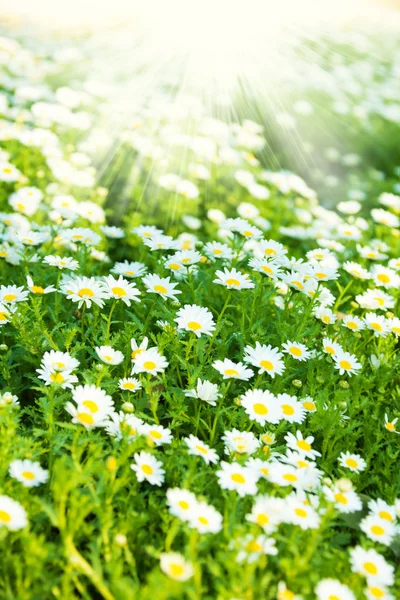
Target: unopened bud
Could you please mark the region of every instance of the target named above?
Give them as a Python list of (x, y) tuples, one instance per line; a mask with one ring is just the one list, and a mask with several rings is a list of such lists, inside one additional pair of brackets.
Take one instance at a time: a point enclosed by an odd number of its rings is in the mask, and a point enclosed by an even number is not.
[(134, 411), (134, 405), (130, 402), (124, 402), (122, 405), (122, 409), (124, 413), (133, 413)]

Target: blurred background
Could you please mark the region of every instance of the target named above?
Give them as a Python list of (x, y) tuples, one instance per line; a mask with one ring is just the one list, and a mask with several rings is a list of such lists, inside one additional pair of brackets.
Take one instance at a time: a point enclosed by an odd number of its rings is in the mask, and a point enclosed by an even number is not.
[[(90, 155), (97, 185), (109, 188), (107, 203), (119, 206), (117, 221), (128, 212), (153, 207), (153, 211), (165, 210), (166, 218), (174, 218), (180, 198), (185, 202), (200, 196), (199, 215), (229, 184), (228, 177), (215, 180), (212, 167), (221, 160), (228, 174), (260, 164), (267, 182), (271, 172), (289, 172), (301, 176), (327, 207), (350, 198), (365, 203), (383, 191), (399, 192), (400, 147), (398, 143), (400, 128), (400, 1), (390, 0), (318, 0), (249, 0), (245, 2), (233, 0), (151, 0), (77, 1), (57, 3), (46, 0), (0, 0), (0, 35), (15, 40), (49, 66), (43, 80), (55, 94), (55, 101), (73, 105), (73, 90), (83, 87), (98, 99), (89, 109), (96, 125), (81, 129), (70, 141), (71, 153), (77, 151)], [(13, 118), (25, 119), (37, 98), (25, 98), (13, 113)], [(243, 196), (263, 200), (263, 189), (243, 185)], [(21, 84), (36, 76), (21, 68)], [(236, 154), (227, 152), (234, 135)], [(239, 136), (234, 125), (248, 123)], [(3, 48), (2, 64), (7, 66), (7, 53)], [(172, 176), (187, 184), (178, 186)]]

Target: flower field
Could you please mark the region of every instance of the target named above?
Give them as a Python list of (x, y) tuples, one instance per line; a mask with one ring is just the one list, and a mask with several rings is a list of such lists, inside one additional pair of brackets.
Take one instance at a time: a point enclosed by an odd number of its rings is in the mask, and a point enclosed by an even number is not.
[[(400, 232), (400, 170), (398, 105), (399, 46), (390, 65), (372, 55), (372, 70), (359, 68), (376, 41), (358, 50), (340, 67), (306, 90), (292, 75), (290, 96), (293, 108), (277, 115), (277, 122), (218, 118), (193, 98), (144, 104), (127, 123), (112, 103), (107, 83), (92, 79), (84, 60), (72, 47), (43, 48), (5, 36), (0, 38), (0, 380), (0, 539), (1, 545), (0, 598), (6, 600), (89, 599), (348, 600), (393, 600), (399, 597), (400, 517), (400, 376), (399, 344)], [(278, 143), (266, 144), (265, 129), (308, 130), (310, 121), (325, 118), (319, 107), (323, 88), (326, 102), (342, 123), (343, 140), (335, 149), (328, 143), (320, 153), (317, 139), (308, 140), (309, 156), (325, 157), (306, 178), (266, 162), (265, 155), (282, 152)], [(103, 126), (110, 113), (116, 151), (109, 153), (110, 130)]]

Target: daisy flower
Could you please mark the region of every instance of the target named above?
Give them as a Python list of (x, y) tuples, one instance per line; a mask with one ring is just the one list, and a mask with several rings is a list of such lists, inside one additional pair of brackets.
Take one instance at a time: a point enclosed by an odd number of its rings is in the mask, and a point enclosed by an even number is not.
[(381, 518), (390, 522), (394, 522), (396, 519), (396, 507), (390, 505), (380, 498), (376, 500), (370, 500), (368, 503), (368, 507), (372, 514), (375, 514)]
[(23, 460), (15, 460), (10, 463), (9, 468), (9, 473), (11, 477), (19, 481), (26, 487), (35, 487), (47, 481), (49, 475), (48, 471), (42, 468), (39, 462), (35, 462), (27, 459)]
[(78, 277), (74, 280), (69, 280), (68, 282), (61, 285), (61, 291), (71, 300), (78, 303), (80, 309), (84, 303), (89, 309), (94, 301), (101, 309), (104, 305), (104, 301), (108, 296), (107, 292), (103, 283), (93, 277)]
[(135, 464), (131, 464), (131, 469), (134, 471), (139, 482), (146, 480), (152, 485), (161, 486), (164, 480), (165, 471), (162, 467), (162, 463), (151, 454), (143, 451), (142, 452), (133, 454)]
[(48, 255), (43, 258), (43, 262), (51, 266), (59, 268), (57, 269), (64, 270), (64, 269), (74, 271), (78, 269), (79, 265), (78, 261), (70, 257), (62, 257), (58, 256)]
[(377, 288), (373, 289), (368, 289), (364, 294), (355, 296), (355, 300), (360, 306), (362, 308), (370, 310), (374, 310), (379, 309), (385, 311), (394, 308), (395, 302), (393, 296), (382, 291)]
[(367, 600), (395, 600), (394, 596), (390, 593), (386, 586), (378, 583), (368, 582), (368, 585), (364, 592), (366, 596)]
[(283, 360), (283, 355), (278, 348), (274, 348), (270, 345), (262, 345), (257, 341), (255, 348), (249, 345), (245, 347), (245, 352), (244, 361), (258, 368), (258, 373), (261, 374), (267, 372), (273, 379), (276, 375), (280, 375), (285, 371), (285, 366)]
[(212, 365), (222, 376), (223, 374), (223, 379), (238, 379), (248, 381), (254, 374), (252, 370), (247, 368), (240, 362), (236, 363), (228, 359), (224, 359), (223, 361), (219, 360), (215, 361)]
[(140, 345), (137, 344), (136, 340), (132, 338), (130, 344), (131, 342), (131, 351), (132, 349), (131, 358), (133, 362), (139, 354), (148, 348), (148, 338), (144, 337)]
[(322, 455), (317, 451), (312, 448), (312, 443), (314, 440), (314, 436), (309, 436), (304, 439), (301, 431), (297, 430), (295, 435), (289, 432), (285, 437), (288, 447), (300, 453), (304, 456), (314, 459), (316, 457)]
[(385, 337), (389, 333), (390, 329), (390, 325), (388, 321), (385, 317), (381, 315), (377, 315), (373, 312), (367, 312), (364, 317), (364, 322), (367, 328), (374, 331), (376, 337), (380, 336)]
[(320, 305), (314, 309), (313, 313), (316, 318), (320, 320), (325, 324), (328, 325), (333, 324), (336, 322), (337, 318), (333, 311), (327, 307), (322, 305)]
[(334, 363), (335, 368), (338, 369), (340, 374), (342, 375), (346, 373), (351, 376), (353, 374), (357, 374), (360, 369), (362, 369), (362, 365), (358, 361), (356, 357), (348, 352), (341, 351), (332, 356)]
[(80, 363), (76, 358), (72, 357), (69, 353), (65, 352), (50, 350), (52, 351), (45, 352), (42, 359), (42, 367), (47, 369), (61, 372), (68, 371), (72, 371), (78, 368)]
[(275, 280), (279, 278), (282, 274), (280, 266), (275, 261), (266, 259), (252, 258), (249, 262), (249, 266), (254, 270), (263, 274)]
[(330, 338), (325, 337), (322, 342), (323, 346), (323, 351), (328, 354), (332, 355), (332, 356), (337, 354), (339, 352), (343, 352), (343, 348), (338, 343), (334, 341)]
[(190, 305), (187, 304), (178, 310), (175, 320), (178, 330), (185, 330), (194, 333), (199, 339), (202, 334), (210, 336), (215, 329), (215, 323), (211, 312), (206, 308), (201, 307), (194, 304)]
[(160, 556), (160, 568), (169, 578), (180, 582), (186, 581), (192, 577), (194, 572), (192, 563), (186, 560), (181, 554), (174, 552), (162, 553)]
[(281, 410), (281, 417), (285, 420), (290, 423), (302, 423), (306, 417), (306, 413), (302, 403), (298, 401), (296, 396), (291, 396), (285, 393), (277, 394), (276, 401)]
[(134, 365), (132, 371), (132, 375), (140, 373), (149, 373), (153, 375), (164, 372), (167, 367), (169, 363), (168, 362), (163, 355), (162, 356), (156, 348), (152, 348), (148, 350), (144, 350), (138, 354), (134, 360)]
[(184, 438), (184, 442), (185, 442), (189, 449), (188, 453), (192, 455), (199, 456), (204, 460), (206, 464), (215, 463), (219, 461), (219, 457), (216, 451), (212, 449), (205, 443), (195, 436), (193, 435), (188, 436), (190, 437)]
[(255, 389), (253, 390), (248, 390), (245, 394), (241, 396), (241, 404), (251, 420), (254, 420), (261, 425), (265, 425), (266, 422), (275, 424), (278, 423), (281, 418), (281, 412), (274, 396), (272, 393), (266, 390)]
[(198, 377), (196, 389), (188, 390), (184, 392), (186, 397), (190, 397), (195, 398), (202, 400), (206, 402), (212, 406), (216, 406), (217, 399), (222, 396), (218, 391), (218, 385), (214, 384), (207, 380), (202, 380)]
[(264, 461), (258, 458), (250, 458), (245, 464), (245, 466), (252, 469), (257, 475), (258, 479), (268, 479), (269, 475), (269, 470), (270, 464), (268, 461)]
[(135, 278), (142, 277), (147, 271), (147, 267), (143, 263), (139, 262), (131, 262), (126, 260), (123, 262), (117, 262), (111, 270), (111, 272), (117, 275), (121, 275), (125, 277), (131, 278)]
[(371, 271), (371, 275), (376, 286), (383, 287), (387, 289), (392, 288), (398, 288), (400, 284), (400, 278), (396, 271), (387, 267), (380, 265), (374, 265)]
[(156, 425), (144, 424), (140, 429), (140, 433), (148, 437), (151, 442), (158, 446), (165, 444), (171, 444), (173, 440), (171, 430), (160, 425)]
[(276, 258), (281, 257), (287, 254), (287, 251), (281, 243), (270, 239), (271, 240), (261, 240), (258, 245), (262, 253), (266, 256), (270, 258)]
[(62, 389), (73, 388), (74, 384), (78, 382), (78, 378), (69, 371), (64, 370), (60, 371), (55, 369), (48, 368), (42, 364), (40, 368), (36, 370), (40, 379), (44, 382), (46, 386), (55, 384), (60, 385)]
[(284, 352), (290, 355), (297, 360), (302, 361), (306, 361), (311, 356), (310, 352), (305, 345), (297, 342), (292, 342), (288, 341), (282, 345)]
[(176, 283), (171, 283), (170, 278), (162, 278), (155, 274), (150, 274), (143, 278), (143, 282), (147, 288), (147, 293), (155, 293), (159, 295), (164, 298), (169, 298), (176, 301), (177, 299), (177, 294), (181, 294), (181, 291), (175, 289), (177, 285)]
[(209, 505), (205, 502), (198, 502), (189, 510), (188, 521), (189, 527), (194, 528), (200, 533), (218, 533), (222, 528), (222, 516), (213, 506)]
[(8, 496), (2, 495), (0, 498), (0, 527), (3, 526), (12, 531), (16, 531), (26, 527), (28, 523), (26, 511), (20, 504)]
[(184, 521), (188, 521), (189, 519), (190, 510), (194, 508), (197, 504), (196, 496), (191, 492), (189, 490), (177, 488), (169, 488), (166, 495), (168, 508), (170, 514)]
[(353, 593), (349, 588), (349, 587), (341, 583), (337, 580), (329, 578), (327, 578), (320, 581), (316, 587), (315, 592), (318, 600), (332, 600), (333, 597), (336, 600), (355, 600), (355, 597)]
[(308, 412), (316, 412), (317, 408), (315, 403), (313, 399), (309, 396), (306, 397), (301, 400), (301, 401), (303, 408)]
[(251, 289), (255, 287), (254, 283), (250, 280), (248, 275), (236, 270), (235, 268), (229, 269), (225, 268), (224, 271), (216, 271), (217, 278), (213, 280), (213, 284), (214, 283), (225, 286), (229, 289), (233, 289), (237, 290), (244, 289)]
[(383, 556), (373, 549), (366, 550), (360, 546), (356, 546), (350, 550), (350, 559), (352, 571), (366, 577), (368, 581), (374, 584), (380, 583), (386, 585), (393, 585), (394, 581), (394, 569), (392, 565), (388, 564)]
[(378, 542), (384, 545), (389, 546), (397, 532), (396, 527), (393, 523), (379, 517), (379, 516), (371, 514), (364, 518), (360, 523), (360, 528), (367, 536), (370, 540)]
[(246, 495), (255, 495), (257, 491), (257, 477), (253, 470), (245, 467), (236, 462), (228, 463), (223, 461), (220, 463), (221, 469), (216, 472), (219, 484), (221, 488), (237, 492), (242, 498)]
[(122, 352), (115, 350), (109, 346), (102, 346), (94, 348), (100, 360), (106, 364), (117, 365), (123, 362), (124, 356)]
[(285, 514), (285, 520), (291, 524), (300, 526), (303, 530), (316, 529), (320, 526), (320, 518), (317, 512), (310, 504), (305, 502), (295, 494), (292, 494), (286, 497)]
[(251, 431), (246, 431), (242, 432), (234, 428), (232, 431), (226, 431), (222, 437), (222, 439), (225, 443), (224, 449), (226, 454), (238, 453), (241, 454), (252, 454), (260, 447), (260, 442)]
[(226, 244), (221, 243), (217, 242), (207, 242), (204, 247), (204, 251), (207, 257), (214, 261), (217, 259), (222, 259), (229, 260), (233, 258), (233, 250)]
[(31, 277), (28, 274), (27, 279), (27, 284), (30, 291), (34, 294), (39, 294), (39, 295), (51, 293), (56, 291), (55, 287), (50, 285), (45, 288), (35, 285)]
[(135, 392), (141, 389), (142, 385), (140, 381), (138, 379), (129, 377), (130, 378), (124, 378), (119, 380), (118, 385), (119, 389), (123, 390), (124, 391)]
[(278, 462), (274, 462), (270, 464), (269, 481), (277, 485), (286, 487), (284, 486), (302, 487), (302, 480), (304, 474), (302, 470), (292, 465), (284, 464)]
[(363, 267), (359, 264), (354, 262), (349, 261), (344, 263), (342, 268), (347, 272), (354, 277), (358, 279), (366, 280), (371, 278), (371, 276), (368, 270)]
[(390, 432), (400, 434), (400, 431), (397, 431), (396, 428), (396, 424), (398, 420), (398, 418), (395, 418), (390, 421), (389, 420), (387, 414), (385, 414), (385, 428)]
[(257, 496), (255, 502), (250, 513), (245, 516), (247, 521), (254, 523), (261, 527), (266, 533), (272, 533), (283, 520), (284, 508), (285, 503), (283, 499), (267, 496)]
[(278, 551), (275, 546), (275, 540), (264, 535), (255, 536), (252, 534), (248, 534), (243, 538), (239, 539), (238, 542), (241, 546), (241, 550), (237, 553), (236, 561), (239, 563), (246, 562), (250, 564), (257, 561), (263, 554), (276, 555)]
[(112, 397), (107, 394), (104, 390), (94, 385), (90, 385), (89, 384), (77, 386), (72, 393), (72, 398), (79, 408), (88, 411), (91, 415), (96, 415), (96, 420), (100, 415), (105, 416), (110, 415), (114, 410), (114, 403)]
[(344, 453), (342, 452), (339, 457), (338, 461), (341, 466), (349, 469), (354, 472), (358, 473), (366, 469), (367, 464), (363, 458), (358, 455), (349, 453), (349, 452)]
[(347, 315), (343, 318), (342, 325), (343, 326), (354, 331), (359, 331), (363, 329), (364, 329), (365, 325), (363, 321), (358, 317), (354, 315)]
[(360, 511), (362, 510), (362, 503), (359, 497), (354, 490), (343, 490), (336, 484), (332, 489), (327, 486), (323, 488), (324, 493), (328, 501), (333, 503), (338, 511), (345, 514)]
[(115, 412), (110, 413), (108, 419), (105, 423), (105, 428), (107, 433), (118, 440), (121, 440), (125, 436), (132, 440), (136, 439), (141, 432), (141, 429), (144, 424), (142, 420), (131, 414), (125, 414), (123, 411), (119, 411), (119, 413)]
[(11, 305), (27, 300), (28, 296), (29, 296), (29, 292), (22, 287), (18, 287), (15, 285), (11, 285), (7, 286), (1, 285), (0, 288), (0, 302), (3, 304), (7, 304)]
[(130, 283), (120, 275), (118, 279), (116, 279), (111, 275), (104, 279), (105, 289), (107, 293), (109, 298), (113, 298), (117, 300), (122, 300), (127, 306), (131, 306), (131, 301), (140, 302), (139, 298), (140, 292), (137, 288), (135, 284)]

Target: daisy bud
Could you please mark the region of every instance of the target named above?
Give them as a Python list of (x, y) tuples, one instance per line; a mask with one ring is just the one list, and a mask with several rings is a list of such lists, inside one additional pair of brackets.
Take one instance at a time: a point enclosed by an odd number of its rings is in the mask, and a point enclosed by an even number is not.
[(296, 379), (292, 381), (292, 385), (297, 388), (301, 388), (302, 386), (303, 385), (301, 380), (297, 379)]
[(127, 545), (127, 538), (124, 534), (118, 533), (120, 534), (116, 534), (114, 540), (117, 545), (122, 547)]
[(45, 175), (45, 174), (43, 170), (39, 170), (36, 172), (36, 176), (39, 178), (43, 178)]
[(332, 485), (332, 480), (328, 477), (324, 478), (322, 479), (324, 480), (322, 480), (324, 484), (325, 485), (329, 487), (333, 486)]
[(337, 481), (337, 485), (342, 492), (347, 492), (351, 490), (352, 490), (353, 486), (351, 480), (347, 478), (341, 478)]
[(390, 319), (394, 318), (395, 317), (394, 313), (390, 312), (392, 311), (387, 311), (389, 312), (386, 312), (386, 317)]
[(352, 308), (357, 309), (359, 306), (357, 302), (353, 301), (351, 301), (350, 304)]
[(238, 406), (241, 406), (242, 402), (240, 397), (238, 397), (234, 399), (234, 404)]
[(344, 389), (349, 389), (349, 383), (345, 380), (341, 380), (339, 383), (340, 386)]
[(100, 363), (98, 365), (97, 363), (95, 367), (97, 371), (101, 371), (102, 370), (104, 365)]
[(8, 350), (8, 346), (5, 344), (0, 344), (0, 351), (4, 351), (4, 352)]
[(317, 376), (316, 379), (317, 383), (322, 384), (323, 384), (325, 380), (324, 377), (320, 376)]
[(122, 408), (123, 412), (128, 413), (133, 413), (134, 411), (134, 405), (130, 402), (125, 402), (122, 404)]
[(111, 472), (116, 470), (117, 468), (117, 460), (115, 457), (111, 456), (110, 456), (107, 460), (106, 464), (107, 470)]

